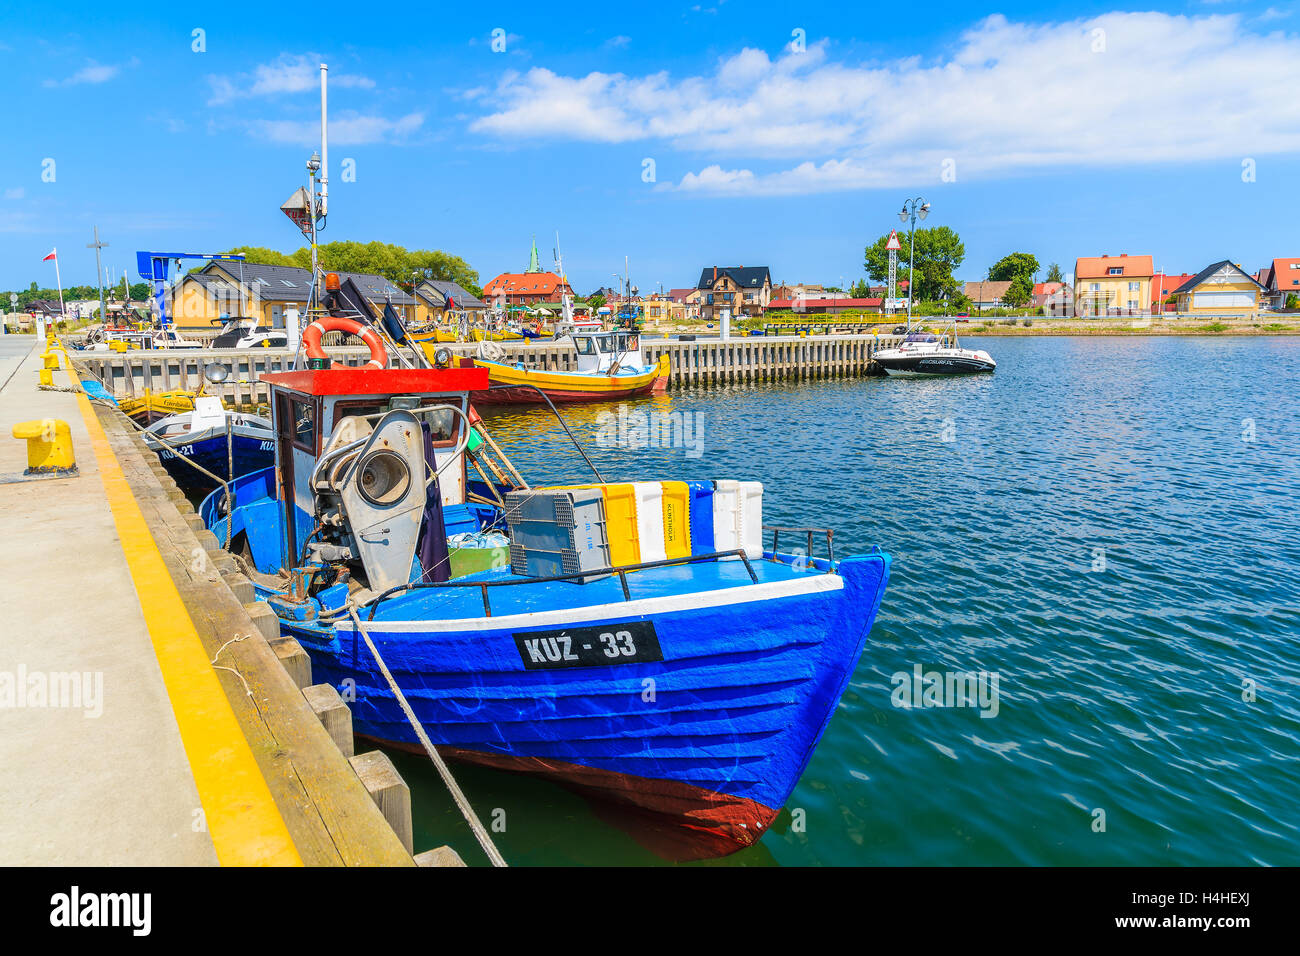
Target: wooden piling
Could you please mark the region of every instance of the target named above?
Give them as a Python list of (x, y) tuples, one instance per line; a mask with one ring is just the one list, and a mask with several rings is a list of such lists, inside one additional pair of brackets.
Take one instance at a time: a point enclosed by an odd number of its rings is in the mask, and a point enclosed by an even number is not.
[(402, 843), (408, 853), (413, 853), (413, 828), (411, 812), (410, 790), (386, 754), (381, 751), (370, 751), (366, 753), (347, 758), (357, 775)]

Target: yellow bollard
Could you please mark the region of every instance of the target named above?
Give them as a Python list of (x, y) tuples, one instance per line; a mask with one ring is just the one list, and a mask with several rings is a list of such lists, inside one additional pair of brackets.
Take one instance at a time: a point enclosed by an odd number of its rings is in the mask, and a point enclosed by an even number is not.
[(39, 384), (42, 386), (53, 386), (53, 379), (52, 372), (47, 368), (41, 368), (39, 371)]
[(57, 354), (52, 351), (47, 351), (41, 354), (44, 362), (44, 369), (55, 370), (60, 369), (60, 362)]
[(45, 474), (71, 474), (77, 472), (69, 425), (63, 420), (45, 419), (17, 423), (12, 428), (13, 438), (27, 440), (28, 465), (24, 475)]

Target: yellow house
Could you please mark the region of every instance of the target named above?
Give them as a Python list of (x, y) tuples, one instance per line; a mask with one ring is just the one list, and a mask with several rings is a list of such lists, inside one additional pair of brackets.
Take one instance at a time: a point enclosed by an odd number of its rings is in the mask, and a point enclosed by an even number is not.
[(684, 303), (673, 300), (669, 295), (651, 295), (643, 298), (641, 302), (642, 312), (645, 322), (649, 325), (655, 325), (667, 321), (685, 321), (687, 314), (687, 307)]
[(426, 279), (416, 287), (415, 322), (417, 326), (442, 321), (449, 306), (457, 311), (469, 311), (472, 315), (481, 316), (487, 309), (486, 303), (476, 297), (453, 281)]
[[(228, 318), (249, 317), (270, 328), (284, 328), (287, 309), (296, 308), (301, 313), (306, 311), (311, 289), (310, 271), (306, 269), (215, 260), (199, 272), (185, 276), (169, 290), (171, 312), (178, 329), (196, 331), (215, 329)], [(339, 272), (341, 281), (353, 280), (378, 314), (389, 299), (407, 323), (411, 321), (415, 299), (382, 276)]]
[(1174, 290), (1178, 313), (1248, 315), (1258, 311), (1263, 288), (1259, 282), (1239, 266), (1226, 259), (1209, 266)]
[(1076, 312), (1083, 315), (1133, 314), (1149, 311), (1151, 285), (1154, 274), (1153, 257), (1149, 255), (1122, 255), (1116, 256), (1084, 257), (1076, 259), (1074, 295)]

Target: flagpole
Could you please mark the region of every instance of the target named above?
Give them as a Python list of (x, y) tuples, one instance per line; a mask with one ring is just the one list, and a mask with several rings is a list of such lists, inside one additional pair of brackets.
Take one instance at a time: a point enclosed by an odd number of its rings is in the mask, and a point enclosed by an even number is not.
[(59, 261), (57, 255), (57, 247), (54, 247), (54, 258), (56, 269), (56, 282), (58, 286), (60, 305), (62, 320), (66, 322), (66, 312), (63, 299), (63, 291), (61, 285), (61, 278), (59, 266)]

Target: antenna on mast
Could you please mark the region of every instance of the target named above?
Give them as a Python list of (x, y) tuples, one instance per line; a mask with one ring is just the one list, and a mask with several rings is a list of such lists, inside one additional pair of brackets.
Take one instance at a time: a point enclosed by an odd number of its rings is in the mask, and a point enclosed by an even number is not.
[(328, 66), (324, 63), (320, 63), (321, 83), (321, 170), (320, 209), (319, 214), (322, 219), (327, 215), (328, 195), (328, 160), (327, 137), (327, 80)]

